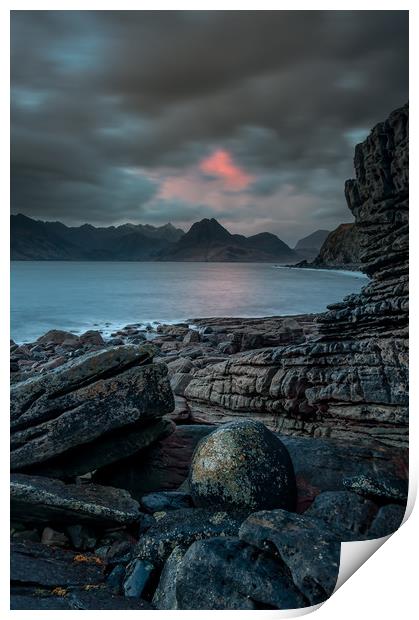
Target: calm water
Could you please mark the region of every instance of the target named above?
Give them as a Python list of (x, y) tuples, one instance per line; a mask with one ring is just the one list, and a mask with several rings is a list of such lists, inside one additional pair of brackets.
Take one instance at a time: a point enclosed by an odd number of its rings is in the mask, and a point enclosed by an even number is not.
[(46, 262), (13, 262), (11, 270), (11, 337), (18, 342), (32, 341), (50, 329), (55, 328), (78, 332), (93, 328), (103, 330), (106, 334), (118, 327), (135, 322), (177, 322), (193, 317), (220, 316), (236, 316), (249, 317), (316, 312), (324, 310), (327, 304), (338, 301), (347, 294), (358, 291), (366, 282), (365, 276), (351, 272), (340, 272), (276, 268), (273, 264), (255, 263), (222, 263)]

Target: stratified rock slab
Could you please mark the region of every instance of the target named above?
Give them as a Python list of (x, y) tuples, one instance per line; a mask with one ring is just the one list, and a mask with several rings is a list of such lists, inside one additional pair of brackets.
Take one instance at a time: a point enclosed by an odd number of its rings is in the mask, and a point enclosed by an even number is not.
[(56, 595), (45, 591), (41, 593), (37, 589), (31, 592), (19, 593), (12, 593), (11, 598), (11, 610), (18, 610), (99, 610), (104, 609), (139, 610), (154, 609), (151, 604), (139, 598), (128, 598), (111, 594), (105, 590), (95, 588), (91, 590), (78, 590), (62, 591), (61, 595)]
[(60, 481), (39, 476), (32, 476), (21, 474), (12, 474), (10, 483), (11, 499), (11, 516), (17, 521), (27, 521), (33, 523), (47, 523), (51, 521), (66, 522), (77, 522), (84, 521), (105, 524), (128, 524), (138, 521), (140, 514), (139, 505), (125, 490), (91, 484), (81, 485), (67, 485)]
[(143, 420), (150, 420), (170, 412), (174, 407), (174, 400), (167, 377), (167, 369), (163, 364), (151, 364), (151, 348), (146, 345), (142, 347), (126, 345), (88, 354), (45, 374), (14, 385), (11, 390), (11, 461), (12, 471), (48, 460), (77, 446), (91, 442), (109, 431)]
[(89, 553), (81, 554), (32, 542), (11, 543), (11, 581), (29, 584), (37, 584), (43, 586), (80, 586), (101, 584), (104, 580), (105, 563), (98, 557)]

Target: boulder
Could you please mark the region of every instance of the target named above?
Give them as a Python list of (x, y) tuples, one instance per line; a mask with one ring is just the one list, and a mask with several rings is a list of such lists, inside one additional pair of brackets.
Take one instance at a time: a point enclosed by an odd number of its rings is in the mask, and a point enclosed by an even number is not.
[(125, 490), (91, 484), (79, 485), (71, 484), (67, 485), (60, 481), (40, 476), (33, 476), (22, 474), (12, 474), (10, 483), (11, 501), (11, 516), (19, 522), (44, 523), (54, 522), (71, 523), (86, 522), (104, 524), (127, 524), (139, 521), (141, 515), (138, 504)]
[(105, 343), (102, 337), (100, 332), (95, 330), (89, 330), (84, 333), (80, 335), (79, 340), (81, 345), (90, 345), (103, 346)]
[(55, 370), (13, 385), (11, 389), (11, 467), (15, 470), (45, 461), (80, 445), (92, 442), (106, 433), (141, 420), (149, 421), (170, 412), (174, 407), (173, 396), (166, 376), (167, 370), (165, 366), (151, 363), (151, 352), (154, 348), (126, 345), (88, 354), (70, 361)]
[[(307, 606), (307, 600), (295, 586), (285, 565), (279, 560), (236, 538), (219, 538), (195, 541), (187, 550), (176, 571), (176, 609), (295, 609)], [(169, 585), (169, 600), (174, 601), (170, 593), (173, 586)]]
[(62, 344), (66, 340), (73, 341), (77, 341), (78, 337), (73, 333), (61, 330), (56, 330), (54, 329), (47, 332), (42, 336), (37, 339), (37, 343), (44, 344)]
[(194, 330), (189, 330), (183, 338), (183, 344), (190, 344), (200, 342), (200, 335), (198, 331)]
[(122, 586), (126, 597), (141, 597), (154, 570), (154, 566), (149, 562), (138, 559), (134, 559), (126, 568), (126, 576)]
[(269, 550), (275, 557), (279, 557), (289, 569), (294, 583), (311, 605), (321, 603), (330, 597), (335, 587), (339, 571), (340, 557), (340, 542), (334, 535), (317, 520), (281, 510), (254, 512), (242, 525), (239, 532), (239, 537), (246, 542), (259, 548), (264, 551)]
[(380, 538), (394, 533), (402, 524), (405, 514), (405, 507), (397, 504), (387, 504), (379, 509), (367, 533), (367, 539), (373, 539)]
[(198, 445), (192, 459), (189, 478), (189, 486), (194, 505), (223, 509), (249, 509), (254, 510), (275, 508), (294, 509), (296, 502), (296, 484), (294, 471), (291, 459), (287, 450), (281, 441), (261, 423), (250, 420), (244, 420), (223, 425), (204, 438)]
[(185, 550), (197, 539), (209, 538), (219, 536), (232, 536), (237, 535), (240, 526), (247, 515), (240, 513), (215, 512), (210, 510), (188, 508), (180, 510), (172, 510), (165, 513), (160, 513), (158, 521), (152, 526), (147, 531), (140, 539), (137, 546), (136, 557), (154, 564), (157, 567), (161, 567), (167, 559), (174, 548), (178, 546)]
[(378, 506), (369, 500), (365, 499), (354, 493), (346, 491), (340, 491), (336, 492), (324, 492), (319, 494), (304, 515), (311, 518), (320, 519), (324, 524), (326, 528), (330, 528), (342, 542), (347, 541), (362, 540), (367, 537), (367, 531), (378, 510)]

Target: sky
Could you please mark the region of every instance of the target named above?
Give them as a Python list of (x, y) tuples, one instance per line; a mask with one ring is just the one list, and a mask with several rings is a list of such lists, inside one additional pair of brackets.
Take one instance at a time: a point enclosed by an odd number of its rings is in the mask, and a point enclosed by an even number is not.
[(344, 199), (344, 181), (353, 176), (353, 147), (367, 136), (371, 128), (408, 100), (408, 11), (11, 11), (11, 210), (38, 219), (60, 221), (72, 226), (87, 222), (100, 227), (128, 222), (160, 225), (169, 222), (186, 230), (194, 221), (213, 216), (231, 231), (248, 235), (269, 230), (291, 245), (316, 229), (330, 229), (353, 219)]

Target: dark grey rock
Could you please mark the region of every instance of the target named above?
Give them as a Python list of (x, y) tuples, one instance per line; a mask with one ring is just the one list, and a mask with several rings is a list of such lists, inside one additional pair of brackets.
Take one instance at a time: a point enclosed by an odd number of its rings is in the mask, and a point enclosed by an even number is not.
[(42, 462), (80, 445), (92, 442), (106, 433), (141, 420), (149, 420), (173, 411), (174, 405), (173, 396), (166, 376), (167, 370), (165, 366), (150, 363), (155, 348), (148, 345), (140, 347), (127, 345), (103, 350), (77, 358), (52, 371), (13, 385), (11, 389), (11, 462), (14, 470)]
[(231, 509), (241, 509), (282, 508), (290, 510), (295, 509), (296, 499), (296, 482), (292, 463), (288, 451), (280, 440), (261, 423), (251, 420), (245, 420), (226, 424), (220, 427), (206, 437), (198, 444), (192, 459), (189, 478), (190, 491), (195, 505)]
[(126, 569), (124, 565), (118, 563), (111, 571), (106, 579), (106, 584), (110, 591), (114, 594), (118, 595), (123, 593), (123, 584), (125, 577), (126, 573)]
[(11, 494), (11, 514), (17, 520), (39, 523), (53, 521), (68, 523), (80, 521), (107, 524), (127, 524), (136, 522), (141, 518), (138, 502), (132, 499), (127, 491), (110, 487), (106, 487), (94, 484), (78, 485), (67, 485), (60, 481), (39, 476), (31, 476), (23, 474), (12, 474), (10, 486)]
[(304, 514), (304, 516), (321, 520), (327, 528), (334, 532), (341, 541), (348, 541), (361, 540), (366, 537), (366, 533), (378, 509), (377, 505), (370, 501), (348, 491), (340, 491), (336, 492), (323, 492), (318, 495), (311, 506)]
[(78, 524), (74, 524), (66, 527), (66, 531), (70, 539), (73, 548), (83, 550), (92, 550), (96, 546), (97, 538), (92, 529), (84, 525)]
[(158, 585), (153, 596), (152, 602), (156, 609), (165, 610), (170, 610), (178, 609), (176, 594), (176, 583), (179, 570), (184, 554), (184, 550), (180, 547), (176, 546), (166, 561), (163, 568)]
[(160, 418), (150, 421), (142, 421), (124, 426), (107, 433), (90, 443), (79, 445), (63, 454), (42, 463), (31, 466), (30, 471), (41, 475), (66, 479), (94, 471), (104, 466), (111, 465), (140, 452), (159, 440), (170, 435), (175, 429), (175, 425), (169, 418)]
[(41, 592), (37, 589), (28, 590), (24, 593), (18, 593), (12, 592), (11, 601), (11, 609), (16, 610), (88, 610), (114, 609), (117, 610), (149, 610), (154, 608), (151, 604), (139, 598), (128, 598), (121, 596), (114, 595), (107, 590), (95, 588), (90, 590), (81, 590), (81, 589), (65, 591), (62, 595), (55, 595), (50, 592), (46, 591)]
[(372, 476), (363, 474), (356, 475), (358, 476), (347, 477), (343, 479), (343, 485), (349, 490), (362, 496), (370, 498), (374, 500), (405, 504), (407, 500), (408, 490), (408, 482), (405, 480), (383, 476), (376, 478)]
[(146, 494), (158, 490), (177, 490), (187, 477), (193, 452), (200, 439), (212, 431), (214, 427), (205, 425), (188, 425), (176, 426), (175, 431), (168, 437), (157, 442), (139, 454), (99, 470), (95, 475), (95, 479), (98, 483), (127, 489), (133, 498), (139, 501)]
[(367, 538), (370, 539), (380, 538), (394, 533), (401, 525), (405, 514), (405, 507), (395, 504), (388, 504), (380, 508), (367, 533)]
[(239, 535), (242, 540), (278, 557), (286, 564), (291, 573), (294, 583), (312, 605), (325, 601), (333, 592), (338, 576), (340, 560), (340, 541), (320, 524), (318, 520), (281, 510), (255, 512), (242, 524)]
[(240, 526), (246, 515), (238, 513), (215, 512), (207, 509), (190, 509), (172, 510), (166, 513), (161, 513), (157, 521), (140, 539), (137, 546), (136, 558), (151, 562), (157, 567), (162, 566), (176, 545), (185, 549), (197, 539), (219, 536), (232, 536), (237, 535)]
[(236, 538), (212, 538), (194, 542), (184, 555), (176, 574), (176, 601), (179, 609), (294, 609), (304, 607), (309, 604), (307, 600), (296, 587), (291, 578), (288, 570), (282, 562)]
[(163, 491), (159, 492), (156, 492), (146, 495), (141, 498), (141, 504), (142, 508), (151, 513), (170, 510), (174, 510), (186, 508), (190, 508), (192, 505), (192, 500), (190, 494), (188, 493), (177, 491)]
[(101, 584), (104, 580), (105, 563), (95, 555), (88, 553), (81, 554), (32, 542), (11, 543), (11, 581), (30, 584), (34, 583), (44, 586), (83, 586), (87, 584)]
[(186, 388), (189, 384), (192, 379), (192, 375), (189, 373), (184, 373), (176, 372), (172, 377), (170, 381), (171, 386), (174, 393), (179, 396), (183, 396)]
[(138, 559), (134, 559), (128, 566), (126, 570), (126, 576), (123, 585), (124, 593), (126, 597), (140, 597), (150, 579), (151, 575), (154, 570), (154, 566), (149, 562)]

